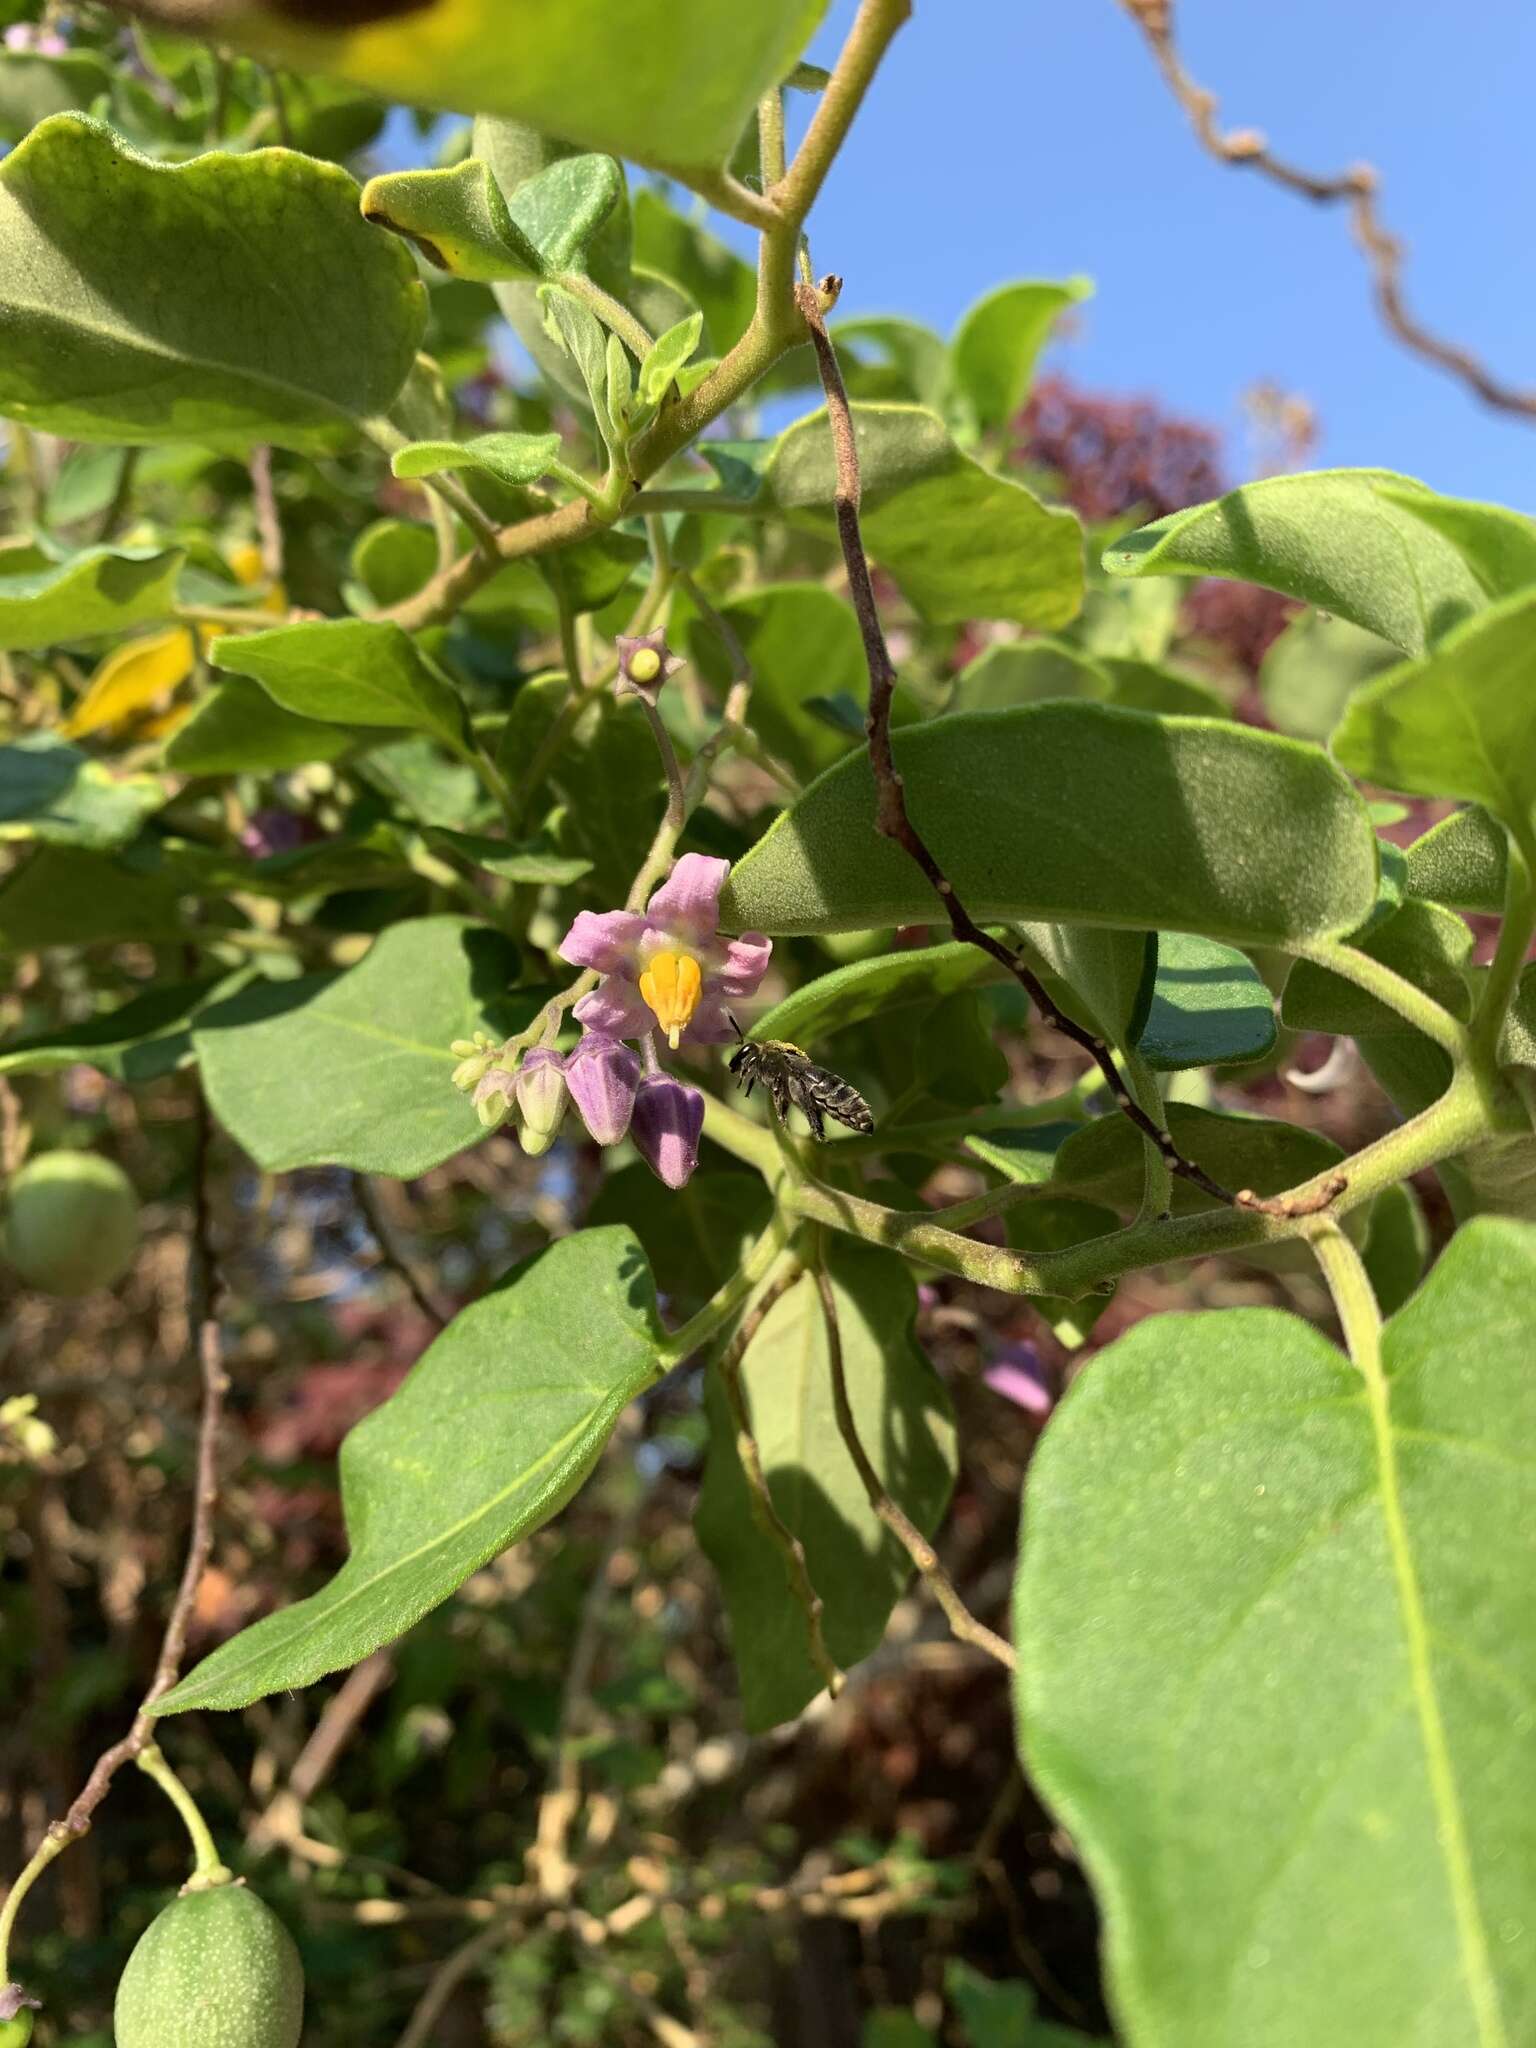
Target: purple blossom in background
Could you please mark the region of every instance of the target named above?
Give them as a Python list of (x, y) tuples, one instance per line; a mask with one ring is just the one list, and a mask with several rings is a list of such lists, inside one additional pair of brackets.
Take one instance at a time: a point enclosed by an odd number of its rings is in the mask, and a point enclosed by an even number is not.
[(986, 1384), (995, 1392), (1042, 1420), (1049, 1415), (1056, 1401), (1045, 1367), (1034, 1345), (1026, 1341), (1004, 1343), (997, 1350), (983, 1376)]
[(679, 858), (669, 879), (654, 892), (645, 911), (579, 912), (559, 946), (560, 957), (573, 965), (598, 970), (604, 982), (575, 1005), (574, 1016), (587, 1030), (615, 1040), (639, 1038), (660, 1026), (674, 1050), (684, 1040), (706, 1044), (728, 1043), (735, 1035), (726, 1007), (755, 993), (769, 964), (773, 942), (757, 932), (723, 940), (718, 933), (720, 892), (730, 865), (725, 859), (690, 853)]

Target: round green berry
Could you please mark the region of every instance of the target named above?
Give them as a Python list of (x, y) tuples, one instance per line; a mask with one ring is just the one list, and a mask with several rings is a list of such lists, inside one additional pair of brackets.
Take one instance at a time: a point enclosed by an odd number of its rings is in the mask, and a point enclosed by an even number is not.
[(33, 1158), (12, 1177), (4, 1193), (0, 1249), (23, 1283), (52, 1295), (80, 1296), (117, 1280), (131, 1262), (138, 1243), (138, 1205), (132, 1185), (116, 1164), (89, 1152), (58, 1151)]
[(290, 1936), (271, 1910), (243, 1884), (225, 1884), (179, 1897), (157, 1917), (134, 1948), (118, 1987), (114, 2013), (116, 2048), (299, 2048), (305, 1994), (300, 1959)]

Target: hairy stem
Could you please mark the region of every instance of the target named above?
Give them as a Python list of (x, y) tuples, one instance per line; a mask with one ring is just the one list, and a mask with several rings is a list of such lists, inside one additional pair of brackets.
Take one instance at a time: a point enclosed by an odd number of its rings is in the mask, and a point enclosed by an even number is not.
[(1476, 1053), (1490, 1064), (1496, 1063), (1503, 1029), (1536, 929), (1536, 833), (1509, 834), (1505, 910), (1495, 954), (1473, 1019), (1472, 1036)]
[(1396, 971), (1357, 948), (1341, 942), (1315, 942), (1295, 949), (1300, 956), (1350, 981), (1388, 1007), (1445, 1050), (1459, 1068), (1471, 1057), (1472, 1041), (1466, 1028), (1436, 1001)]
[(176, 1808), (187, 1828), (194, 1852), (194, 1876), (187, 1889), (209, 1889), (231, 1882), (232, 1874), (220, 1858), (211, 1833), (192, 1795), (171, 1767), (156, 1743), (150, 1742), (135, 1757), (136, 1765), (158, 1785)]

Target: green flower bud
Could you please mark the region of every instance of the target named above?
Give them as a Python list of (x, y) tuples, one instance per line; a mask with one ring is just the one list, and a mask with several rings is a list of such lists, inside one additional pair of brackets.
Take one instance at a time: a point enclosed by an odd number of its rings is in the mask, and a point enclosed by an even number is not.
[(118, 1987), (114, 2015), (117, 2048), (298, 2048), (302, 2028), (304, 1991), (300, 1959), (290, 1936), (270, 1909), (244, 1885), (230, 1883), (180, 1897), (163, 1910), (135, 1946)]

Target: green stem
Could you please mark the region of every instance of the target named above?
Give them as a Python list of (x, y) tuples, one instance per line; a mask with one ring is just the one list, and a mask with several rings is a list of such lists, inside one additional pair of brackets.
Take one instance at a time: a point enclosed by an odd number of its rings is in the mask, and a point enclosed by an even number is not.
[(911, 13), (911, 0), (863, 0), (847, 38), (819, 100), (814, 117), (786, 176), (767, 195), (796, 232), (805, 220), (842, 145), (889, 44)]
[(1472, 1025), (1472, 1038), (1478, 1056), (1496, 1065), (1504, 1026), (1536, 929), (1536, 834), (1509, 833), (1505, 912), (1497, 946)]
[(548, 473), (561, 481), (574, 490), (600, 513), (604, 510), (606, 500), (603, 489), (590, 483), (572, 467), (558, 458), (550, 460)]
[[(1153, 1141), (1143, 1138), (1145, 1169), (1143, 1193), (1137, 1220), (1144, 1223), (1170, 1214), (1172, 1198), (1172, 1175), (1165, 1155)], [(1126, 1084), (1137, 1105), (1165, 1133), (1168, 1128), (1166, 1108), (1154, 1073), (1137, 1051), (1130, 1049), (1121, 1054)]]
[(739, 1267), (703, 1308), (671, 1337), (660, 1351), (656, 1378), (660, 1378), (691, 1357), (729, 1323), (770, 1270), (788, 1243), (794, 1225), (778, 1211)]
[(204, 1890), (231, 1883), (233, 1874), (221, 1860), (209, 1829), (191, 1794), (170, 1766), (157, 1744), (149, 1744), (136, 1757), (137, 1766), (158, 1785), (176, 1808), (188, 1830), (194, 1853), (194, 1874), (185, 1890)]
[(556, 281), (559, 287), (583, 303), (621, 339), (638, 361), (643, 361), (654, 343), (654, 339), (642, 323), (626, 307), (582, 273), (570, 272), (561, 275)]
[(0, 1910), (0, 1987), (12, 1981), (9, 1956), (11, 1938), (20, 1908), (35, 1883), (48, 1867), (77, 1838), (61, 1823), (54, 1823), (45, 1834), (28, 1862), (16, 1877)]
[(661, 759), (668, 785), (668, 801), (664, 826), (673, 834), (673, 844), (686, 824), (689, 809), (682, 773), (671, 737), (656, 705), (643, 693), (637, 693)]
[(1417, 1571), (1402, 1490), (1391, 1413), (1391, 1384), (1383, 1363), (1381, 1314), (1358, 1251), (1335, 1223), (1315, 1222), (1307, 1234), (1333, 1297), (1351, 1357), (1364, 1383), (1374, 1442), (1382, 1513), (1405, 1640), (1405, 1648), (1431, 1797), (1437, 1818), (1436, 1841), (1444, 1860), (1464, 1978), (1480, 2048), (1506, 2048), (1509, 2041), (1479, 1905), (1467, 1827), (1436, 1682), (1429, 1624)]
[(1422, 990), (1394, 970), (1360, 950), (1345, 943), (1324, 941), (1296, 948), (1298, 954), (1354, 983), (1391, 1009), (1446, 1051), (1459, 1069), (1472, 1057), (1472, 1040), (1467, 1028)]

